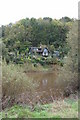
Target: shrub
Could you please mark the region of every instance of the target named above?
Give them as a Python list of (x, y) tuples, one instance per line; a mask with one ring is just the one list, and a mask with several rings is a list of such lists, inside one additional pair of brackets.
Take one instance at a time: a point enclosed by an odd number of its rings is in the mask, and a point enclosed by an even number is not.
[(33, 84), (33, 83), (32, 79), (28, 78), (26, 74), (25, 72), (24, 74), (24, 70), (21, 66), (20, 68), (20, 65), (16, 65), (12, 64), (7, 65), (5, 62), (2, 66), (2, 86), (3, 96), (10, 96), (14, 97), (17, 96), (17, 95), (22, 93), (25, 92), (29, 91), (33, 91), (35, 87)]
[[(58, 79), (56, 80), (57, 84), (58, 82), (60, 87), (64, 85), (65, 85), (65, 89), (64, 93), (65, 91), (64, 95), (65, 93), (69, 94), (73, 92), (71, 91), (76, 91), (78, 87), (78, 25), (77, 21), (75, 22), (74, 23), (68, 35), (67, 42), (68, 40), (68, 44), (69, 44), (71, 48), (69, 52), (67, 57), (65, 58), (64, 59), (64, 64), (62, 68), (60, 70), (58, 78)], [(68, 93), (67, 92), (68, 90)]]

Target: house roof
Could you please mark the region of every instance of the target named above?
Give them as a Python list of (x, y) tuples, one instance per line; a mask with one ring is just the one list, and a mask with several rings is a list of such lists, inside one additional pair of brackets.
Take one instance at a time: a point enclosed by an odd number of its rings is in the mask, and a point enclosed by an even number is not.
[(50, 52), (48, 48), (46, 47), (30, 47), (30, 50), (35, 51), (36, 50), (38, 52), (43, 52), (45, 48), (46, 49), (49, 51), (47, 52)]

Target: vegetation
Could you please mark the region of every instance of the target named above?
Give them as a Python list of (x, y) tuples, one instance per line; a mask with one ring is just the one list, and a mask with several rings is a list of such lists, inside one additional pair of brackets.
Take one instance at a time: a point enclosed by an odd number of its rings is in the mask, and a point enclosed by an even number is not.
[[(18, 105), (14, 105), (13, 107), (5, 109), (5, 110), (2, 114), (3, 118), (7, 118), (5, 119), (10, 118), (78, 118), (78, 102), (74, 99), (65, 99), (64, 101), (60, 100), (62, 101), (54, 101), (54, 103), (43, 105), (36, 105), (32, 111), (30, 108), (30, 107), (25, 105), (25, 106)], [(0, 116), (1, 118), (1, 113)]]
[[(32, 45), (33, 47), (35, 46), (37, 47), (41, 45), (46, 45), (50, 50), (52, 54), (55, 51), (53, 50), (58, 50), (60, 53), (61, 58), (63, 58), (65, 54), (67, 54), (69, 49), (67, 43), (66, 39), (67, 35), (68, 32), (73, 22), (73, 20), (65, 17), (66, 21), (67, 22), (63, 22), (63, 17), (61, 22), (61, 20), (54, 20), (50, 18), (44, 17), (46, 18), (40, 19), (42, 18), (38, 19), (33, 18), (29, 19), (30, 18), (23, 19), (19, 21), (15, 24), (10, 24), (6, 26), (2, 26), (2, 35), (3, 47), (2, 51), (3, 55), (3, 59), (5, 58), (8, 64), (9, 61), (18, 61), (18, 59), (24, 58), (25, 55), (28, 56), (29, 49)], [(10, 53), (12, 53), (12, 56), (10, 56)]]
[[(24, 69), (21, 67), (17, 65), (12, 64), (8, 65), (7, 66), (5, 62), (4, 65), (1, 66), (3, 67), (2, 70), (3, 75), (2, 78), (3, 82), (2, 83), (3, 101), (3, 108), (11, 106), (16, 102), (17, 104), (16, 97), (20, 94), (25, 93), (27, 90), (27, 92), (29, 91), (34, 92), (35, 89), (33, 88), (37, 87), (37, 83), (35, 84), (33, 84), (33, 80), (27, 77), (26, 72), (25, 74), (25, 69)], [(5, 104), (4, 102), (5, 100)]]
[[(30, 18), (23, 19), (14, 24), (10, 23), (9, 25), (3, 26), (2, 27), (2, 61), (3, 59), (2, 68), (2, 92), (3, 90), (2, 99), (2, 107), (3, 109), (2, 114), (3, 118), (27, 118), (25, 117), (32, 118), (65, 118), (67, 117), (76, 118), (78, 113), (77, 104), (78, 103), (77, 98), (75, 100), (73, 97), (69, 98), (70, 94), (77, 96), (77, 92), (79, 88), (78, 83), (78, 30), (77, 32), (78, 27), (77, 20), (71, 19), (67, 17), (63, 17), (62, 19), (58, 20), (53, 20), (52, 18), (44, 17), (46, 18), (41, 18), (37, 19), (33, 18), (29, 19)], [(65, 87), (62, 98), (58, 98), (54, 100), (53, 99), (53, 103), (41, 105), (40, 101), (33, 103), (32, 100), (32, 94), (34, 98), (36, 93), (34, 89), (38, 87), (38, 83), (36, 78), (35, 83), (32, 78), (28, 77), (27, 73), (32, 72), (39, 72), (39, 71), (43, 72), (55, 69), (55, 63), (57, 67), (58, 65), (58, 69), (56, 69), (57, 78), (54, 84), (58, 83), (59, 87), (61, 88)], [(45, 46), (49, 49), (50, 53), (48, 57), (43, 57), (42, 55), (34, 54), (29, 54), (29, 48), (34, 46), (38, 47), (41, 46)], [(26, 95), (26, 101), (28, 98), (28, 101), (23, 103), (21, 99), (21, 94), (22, 95)], [(54, 51), (59, 51), (60, 54), (59, 58), (53, 56)], [(67, 97), (70, 99), (65, 99), (63, 98)], [(24, 96), (22, 96), (23, 98), (24, 100)], [(1, 46), (1, 41), (0, 44)], [(0, 115), (1, 117), (1, 112)]]
[(74, 89), (74, 91), (78, 89), (79, 89), (78, 80), (78, 21), (77, 21), (75, 22), (74, 23), (68, 35), (67, 41), (68, 41), (70, 48), (70, 52), (69, 50), (68, 54), (64, 59), (64, 65), (60, 70), (59, 75), (57, 79), (58, 79), (57, 82), (59, 82), (61, 86), (63, 86), (65, 82), (67, 84), (67, 88), (64, 89), (67, 89), (68, 93), (65, 94), (69, 94), (72, 93), (73, 90), (71, 89)]

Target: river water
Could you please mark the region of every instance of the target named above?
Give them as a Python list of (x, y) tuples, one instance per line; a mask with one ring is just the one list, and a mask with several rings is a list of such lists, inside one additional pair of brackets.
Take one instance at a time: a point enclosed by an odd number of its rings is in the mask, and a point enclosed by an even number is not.
[(30, 76), (30, 80), (32, 78), (33, 79), (33, 83), (37, 83), (38, 86), (37, 86), (36, 90), (41, 92), (42, 91), (49, 91), (47, 90), (52, 89), (56, 87), (55, 83), (56, 77), (56, 73), (55, 72), (51, 72), (47, 71), (49, 72), (34, 72), (26, 74), (28, 75), (29, 78)]
[(35, 93), (33, 95), (34, 101), (38, 100), (37, 99), (43, 102), (44, 101), (46, 103), (50, 101), (54, 101), (57, 97), (60, 98), (58, 97), (62, 97), (62, 92), (63, 88), (62, 90), (58, 82), (56, 82), (57, 78), (57, 74), (56, 71), (48, 71), (46, 72), (31, 72), (27, 73), (27, 76), (31, 78), (29, 79), (33, 79), (33, 84), (37, 84), (37, 87), (35, 87)]
[(41, 71), (32, 71), (32, 72), (30, 71), (26, 73), (27, 77), (31, 80), (32, 80), (33, 87), (34, 86), (35, 86), (33, 90), (32, 91), (32, 87), (31, 86), (31, 90), (24, 92), (22, 93), (24, 94), (20, 94), (22, 95), (17, 97), (20, 98), (20, 102), (25, 103), (25, 104), (27, 103), (29, 104), (30, 102), (30, 106), (32, 104), (37, 104), (39, 103), (44, 104), (53, 102), (57, 99), (64, 99), (62, 98), (67, 97), (63, 94), (67, 93), (66, 94), (68, 97), (69, 92), (70, 94), (71, 89), (73, 90), (73, 88), (72, 89), (70, 85), (69, 87), (70, 83), (68, 83), (68, 82), (61, 79), (60, 81), (58, 77), (59, 71), (58, 69), (54, 69), (56, 70), (43, 71), (39, 72)]

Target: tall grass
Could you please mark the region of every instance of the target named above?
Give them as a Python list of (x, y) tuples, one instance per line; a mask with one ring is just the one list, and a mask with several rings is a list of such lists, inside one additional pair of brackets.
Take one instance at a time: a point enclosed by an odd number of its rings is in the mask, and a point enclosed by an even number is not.
[(3, 100), (3, 105), (6, 100), (6, 105), (7, 103), (8, 102), (12, 99), (14, 99), (15, 102), (15, 98), (19, 95), (23, 93), (25, 94), (25, 92), (27, 93), (29, 91), (34, 93), (35, 89), (35, 88), (37, 85), (38, 84), (33, 84), (33, 80), (32, 79), (27, 77), (26, 73), (25, 73), (23, 68), (19, 65), (9, 64), (8, 65), (5, 63), (3, 63), (2, 68), (2, 92), (3, 98), (2, 96)]
[(12, 64), (7, 65), (6, 62), (2, 67), (2, 87), (3, 91), (2, 89), (4, 96), (5, 94), (8, 95), (16, 95), (26, 90), (29, 90), (33, 88), (32, 81), (33, 80), (29, 80), (29, 79), (25, 73), (24, 73), (22, 68), (20, 66)]

